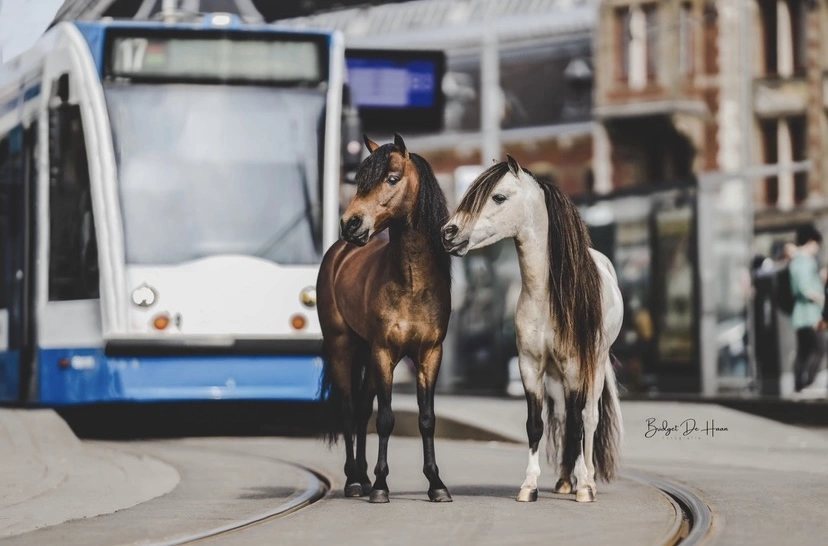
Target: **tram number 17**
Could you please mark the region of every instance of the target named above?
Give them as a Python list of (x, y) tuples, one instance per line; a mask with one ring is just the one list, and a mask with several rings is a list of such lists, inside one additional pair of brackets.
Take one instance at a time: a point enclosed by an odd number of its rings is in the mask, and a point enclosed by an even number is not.
[(128, 38), (120, 41), (117, 47), (117, 61), (116, 65), (119, 72), (138, 72), (142, 69), (145, 55), (148, 45), (148, 40), (145, 38)]

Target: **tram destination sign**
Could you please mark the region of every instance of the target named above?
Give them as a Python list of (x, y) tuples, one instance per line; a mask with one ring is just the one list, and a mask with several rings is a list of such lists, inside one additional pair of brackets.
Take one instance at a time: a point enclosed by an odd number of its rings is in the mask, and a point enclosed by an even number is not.
[(274, 84), (315, 84), (327, 80), (327, 51), (324, 37), (312, 35), (265, 33), (226, 33), (183, 31), (161, 33), (152, 31), (132, 32), (125, 34), (117, 34), (107, 37), (105, 78), (115, 80), (228, 82)]
[(442, 89), (442, 79), (445, 72), (445, 52), (435, 50), (346, 49), (346, 59), (348, 82), (352, 99), (359, 112), (365, 130), (388, 131), (404, 130), (415, 131), (436, 131), (442, 129), (444, 100)]

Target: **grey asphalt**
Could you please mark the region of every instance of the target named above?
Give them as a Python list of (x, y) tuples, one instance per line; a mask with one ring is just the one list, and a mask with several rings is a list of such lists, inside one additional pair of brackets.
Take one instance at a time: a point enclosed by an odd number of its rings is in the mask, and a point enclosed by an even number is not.
[[(391, 503), (384, 505), (372, 505), (363, 498), (344, 498), (341, 493), (343, 456), (338, 449), (331, 453), (306, 440), (256, 441), (246, 445), (248, 452), (271, 452), (276, 448), (281, 457), (290, 460), (302, 460), (332, 476), (334, 488), (328, 499), (283, 519), (210, 541), (217, 544), (318, 544), (330, 542), (349, 545), (394, 544), (398, 545), (445, 544), (581, 543), (585, 542), (624, 545), (662, 544), (675, 518), (674, 506), (661, 494), (642, 484), (626, 479), (599, 488), (600, 502), (588, 505), (575, 503), (573, 495), (558, 495), (551, 492), (551, 486), (542, 489), (537, 503), (516, 503), (514, 498), (524, 477), (527, 451), (514, 445), (443, 440), (437, 442), (438, 466), (454, 500), (451, 504), (430, 503), (427, 498), (427, 482), (422, 473), (421, 443), (418, 439), (393, 437), (389, 445), (389, 482)], [(376, 436), (371, 436), (368, 444), (369, 454), (376, 455)]]
[[(658, 475), (692, 489), (706, 502), (713, 512), (714, 525), (712, 543), (727, 545), (779, 545), (784, 544), (825, 545), (828, 534), (828, 434), (781, 423), (711, 404), (625, 401), (622, 405), (626, 434), (622, 457), (622, 467)], [(443, 396), (436, 401), (437, 415), (492, 431), (521, 442), (525, 433), (520, 429), (526, 415), (525, 402), (515, 401)], [(412, 410), (417, 406), (412, 397), (396, 397), (396, 407)], [(652, 432), (648, 424), (650, 419), (661, 428), (678, 426), (679, 432)], [(697, 430), (686, 434), (692, 419)], [(704, 431), (711, 426), (722, 431)]]
[[(478, 438), (500, 438), (498, 442), (437, 439), (436, 448), (442, 476), (456, 502), (442, 506), (427, 502), (420, 440), (394, 435), (389, 448), (391, 504), (371, 505), (364, 500), (341, 497), (343, 460), (339, 446), (332, 451), (316, 440), (279, 438), (213, 438), (142, 442), (79, 442), (49, 419), (24, 422), (19, 414), (16, 430), (5, 412), (0, 412), (0, 434), (5, 434), (6, 454), (18, 454), (17, 471), (10, 471), (6, 456), (0, 477), (0, 526), (20, 532), (20, 521), (42, 529), (6, 539), (7, 544), (129, 544), (163, 540), (216, 527), (273, 508), (298, 493), (306, 478), (288, 462), (311, 467), (332, 479), (333, 492), (321, 502), (286, 517), (207, 541), (223, 544), (310, 544), (333, 542), (344, 544), (414, 543), (459, 544), (547, 543), (562, 540), (577, 543), (630, 545), (663, 543), (675, 519), (674, 507), (659, 491), (627, 478), (599, 486), (598, 503), (585, 505), (551, 491), (556, 477), (543, 465), (540, 481), (541, 493), (537, 504), (520, 504), (513, 500), (525, 473), (525, 402), (512, 400), (437, 396), (438, 428), (442, 436), (485, 430)], [(710, 404), (623, 402), (622, 407), (626, 431), (621, 470), (646, 472), (690, 488), (710, 506), (714, 520), (711, 544), (824, 544), (828, 531), (828, 434), (782, 424)], [(46, 422), (66, 453), (75, 449), (75, 475), (88, 478), (43, 482), (50, 474), (33, 463), (27, 468), (19, 455), (33, 448), (25, 439)], [(137, 485), (136, 476), (155, 479), (172, 471), (179, 481), (165, 494), (151, 496), (122, 508), (102, 507)], [(116, 466), (105, 458), (115, 456), (153, 466), (157, 472), (126, 472), (119, 478), (96, 469)], [(395, 395), (393, 405), (399, 413), (397, 433), (417, 432), (403, 415), (417, 409), (413, 396)], [(648, 419), (680, 428), (668, 436), (647, 426)], [(28, 484), (29, 496), (13, 492), (28, 482), (41, 483), (39, 490)], [(372, 466), (376, 451), (376, 436), (368, 437)], [(101, 454), (101, 461), (83, 460), (80, 454)], [(695, 419), (697, 429), (685, 434), (687, 419)], [(15, 509), (29, 519), (12, 520)], [(19, 498), (29, 505), (22, 513), (17, 506)]]
[[(128, 442), (84, 442), (91, 447), (156, 459), (177, 469), (181, 477), (177, 486), (165, 495), (151, 499), (129, 509), (101, 516), (79, 519), (9, 538), (3, 543), (10, 545), (31, 545), (56, 544), (66, 545), (167, 543), (266, 513), (305, 491), (309, 481), (304, 472), (275, 458), (275, 449), (255, 453), (245, 447), (246, 439), (219, 439), (206, 442), (181, 440)], [(89, 499), (77, 492), (76, 504), (83, 505)]]
[(129, 508), (172, 491), (179, 482), (179, 474), (173, 466), (141, 453), (131, 453), (105, 445), (97, 445), (79, 441), (61, 418), (51, 410), (24, 410), (0, 409), (0, 539), (80, 518), (88, 518)]

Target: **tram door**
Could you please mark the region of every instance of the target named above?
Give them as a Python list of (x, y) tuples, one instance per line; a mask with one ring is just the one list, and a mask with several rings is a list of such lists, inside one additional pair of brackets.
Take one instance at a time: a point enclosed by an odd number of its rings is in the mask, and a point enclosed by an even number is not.
[(34, 283), (34, 189), (36, 185), (36, 162), (35, 157), (36, 125), (32, 124), (27, 130), (19, 125), (0, 141), (0, 401), (7, 402), (22, 400), (25, 396), (34, 355), (32, 306)]

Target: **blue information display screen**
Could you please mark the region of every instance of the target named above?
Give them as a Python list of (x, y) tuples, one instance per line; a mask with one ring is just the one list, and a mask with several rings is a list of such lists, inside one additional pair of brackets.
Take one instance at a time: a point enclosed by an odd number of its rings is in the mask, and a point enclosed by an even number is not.
[(408, 130), (425, 131), (439, 130), (442, 126), (444, 101), (441, 84), (445, 69), (445, 56), (442, 51), (420, 50), (347, 49), (346, 54), (347, 77), (352, 102), (358, 108), (364, 128), (373, 130), (388, 131)]
[(394, 60), (359, 58), (351, 58), (347, 60), (348, 75), (353, 101), (357, 107), (384, 107), (388, 108), (433, 107), (437, 99), (438, 71), (437, 62), (430, 60)]

